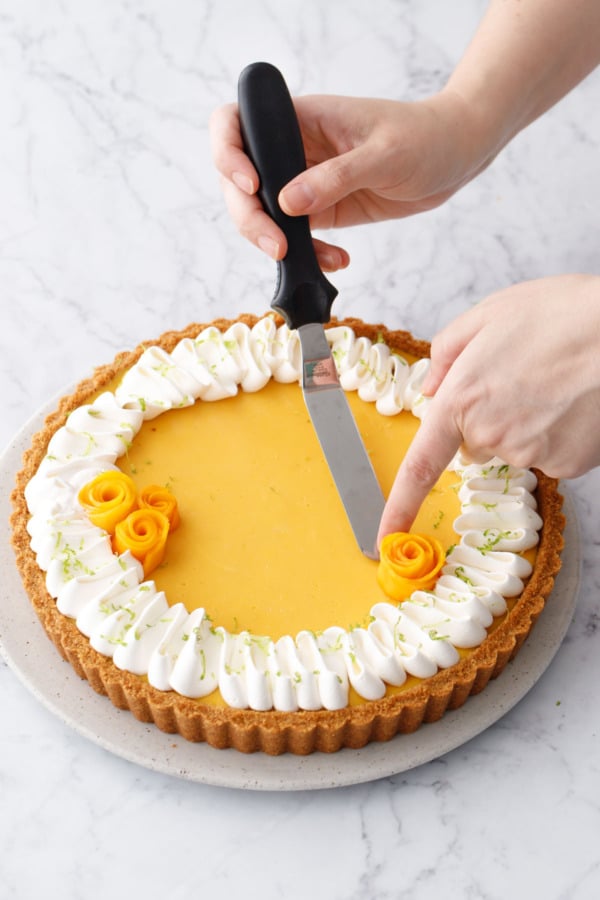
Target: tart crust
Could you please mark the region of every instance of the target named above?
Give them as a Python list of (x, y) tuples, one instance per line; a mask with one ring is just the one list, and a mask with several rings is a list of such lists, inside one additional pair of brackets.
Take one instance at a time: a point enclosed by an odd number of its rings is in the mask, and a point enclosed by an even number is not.
[[(218, 749), (232, 748), (245, 753), (260, 751), (273, 756), (288, 752), (302, 756), (317, 751), (330, 753), (345, 748), (360, 748), (373, 741), (386, 741), (400, 733), (412, 733), (423, 724), (438, 721), (447, 711), (461, 707), (471, 694), (481, 693), (491, 678), (496, 678), (520, 649), (549, 598), (559, 569), (565, 521), (557, 481), (534, 469), (538, 480), (536, 498), (543, 521), (534, 569), (523, 592), (507, 615), (479, 646), (454, 665), (398, 693), (337, 711), (261, 712), (206, 705), (173, 692), (161, 692), (150, 685), (145, 678), (118, 669), (109, 658), (94, 650), (73, 620), (61, 614), (46, 589), (44, 572), (38, 567), (27, 530), (28, 512), (23, 491), (44, 457), (50, 437), (65, 423), (68, 414), (129, 369), (149, 346), (159, 345), (168, 352), (184, 337), (196, 337), (208, 324), (192, 324), (182, 331), (166, 331), (160, 338), (140, 344), (135, 350), (118, 354), (113, 363), (100, 367), (71, 394), (62, 398), (56, 410), (50, 414), (27, 450), (12, 495), (12, 542), (24, 587), (49, 638), (80, 677), (87, 680), (96, 692), (106, 695), (117, 708), (130, 711), (140, 721), (153, 723), (164, 732), (177, 733), (190, 742), (205, 742)], [(392, 331), (381, 325), (369, 325), (353, 317), (330, 323), (352, 327), (357, 336), (365, 336), (374, 341), (383, 339), (392, 349), (417, 357), (428, 357), (430, 345), (404, 331)], [(235, 320), (220, 319), (207, 323), (225, 331)], [(236, 319), (252, 327), (259, 319), (246, 314)]]

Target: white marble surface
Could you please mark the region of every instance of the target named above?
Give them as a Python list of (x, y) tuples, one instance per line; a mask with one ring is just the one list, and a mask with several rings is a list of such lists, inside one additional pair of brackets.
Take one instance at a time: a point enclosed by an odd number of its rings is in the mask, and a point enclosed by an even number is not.
[[(411, 99), (439, 88), (459, 57), (486, 4), (478, 0), (449, 4), (436, 0), (281, 0), (146, 0), (0, 0), (0, 358), (2, 393), (0, 445), (5, 446), (30, 415), (52, 396), (122, 349), (171, 327), (265, 309), (272, 292), (274, 267), (236, 235), (224, 208), (208, 150), (207, 119), (213, 107), (234, 97), (238, 73), (245, 64), (261, 57), (281, 66), (293, 92), (338, 92)], [(340, 900), (384, 898), (596, 898), (600, 891), (600, 628), (600, 471), (572, 483), (584, 554), (582, 586), (573, 623), (555, 660), (536, 687), (500, 722), (456, 751), (402, 775), (339, 790), (291, 793), (245, 792), (194, 784), (134, 766), (75, 734), (35, 700), (6, 665), (0, 662), (0, 896), (6, 900), (44, 895), (53, 898), (238, 896)], [(334, 279), (341, 291), (336, 311), (404, 327), (428, 339), (446, 321), (496, 288), (545, 273), (598, 271), (598, 208), (600, 197), (599, 71), (561, 103), (514, 142), (488, 171), (442, 209), (410, 220), (350, 231), (345, 236), (354, 264)]]

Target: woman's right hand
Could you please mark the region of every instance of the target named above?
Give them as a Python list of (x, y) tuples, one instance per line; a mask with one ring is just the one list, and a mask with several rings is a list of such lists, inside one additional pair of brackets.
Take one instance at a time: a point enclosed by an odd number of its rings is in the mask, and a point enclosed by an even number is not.
[[(478, 144), (467, 105), (457, 93), (446, 90), (426, 100), (413, 103), (321, 95), (294, 98), (305, 149), (307, 169), (283, 188), (279, 198), (282, 209), (290, 215), (308, 214), (312, 229), (326, 229), (407, 216), (438, 206), (480, 171), (489, 162), (476, 152)], [(288, 250), (284, 234), (263, 210), (257, 195), (259, 177), (243, 146), (236, 104), (218, 108), (211, 117), (210, 128), (214, 162), (221, 175), (226, 202), (231, 215), (241, 234), (276, 260), (282, 259)], [(323, 270), (332, 271), (345, 267), (350, 262), (347, 252), (334, 244), (314, 241)]]

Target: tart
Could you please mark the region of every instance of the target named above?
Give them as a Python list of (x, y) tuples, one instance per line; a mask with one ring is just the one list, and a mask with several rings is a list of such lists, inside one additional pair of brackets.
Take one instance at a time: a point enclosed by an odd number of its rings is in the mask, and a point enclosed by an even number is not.
[[(13, 544), (25, 589), (50, 639), (76, 672), (120, 709), (190, 741), (264, 754), (333, 752), (408, 733), (458, 707), (500, 673), (518, 651), (550, 597), (560, 560), (564, 522), (557, 482), (536, 471), (515, 469), (496, 459), (481, 467), (455, 460), (428, 497), (408, 538), (409, 557), (421, 539), (437, 547), (434, 578), (409, 586), (381, 575), (381, 566), (359, 553), (317, 442), (299, 390), (300, 350), (297, 335), (276, 317), (244, 316), (171, 332), (118, 356), (62, 399), (26, 452), (13, 495)], [(333, 322), (326, 330), (338, 371), (385, 494), (401, 458), (428, 405), (419, 388), (428, 366), (429, 345), (404, 332), (349, 319)], [(144, 491), (177, 498), (177, 521), (165, 524), (162, 547), (151, 569), (135, 545), (120, 544), (107, 520), (93, 520), (99, 478), (127, 482), (134, 495), (121, 520), (140, 513)], [(101, 488), (99, 501), (115, 505), (121, 487)], [(154, 527), (141, 515), (143, 538)]]

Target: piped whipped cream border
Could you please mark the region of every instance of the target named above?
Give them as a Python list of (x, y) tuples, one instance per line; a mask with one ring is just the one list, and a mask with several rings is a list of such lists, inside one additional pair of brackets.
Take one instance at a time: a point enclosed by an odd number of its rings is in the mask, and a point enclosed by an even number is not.
[[(512, 468), (496, 458), (484, 466), (463, 464), (459, 456), (450, 467), (459, 474), (461, 511), (453, 526), (460, 539), (448, 554), (442, 573), (432, 591), (416, 591), (400, 605), (380, 601), (371, 608), (369, 625), (346, 630), (334, 625), (317, 634), (306, 630), (274, 640), (245, 631), (236, 635), (213, 623), (204, 607), (189, 613), (181, 602), (170, 605), (151, 579), (144, 581), (142, 567), (129, 552), (114, 555), (108, 534), (91, 523), (77, 499), (80, 488), (102, 471), (113, 469), (145, 421), (170, 410), (233, 396), (240, 390), (259, 391), (271, 378), (287, 384), (300, 381), (301, 350), (297, 334), (267, 315), (251, 328), (239, 321), (223, 332), (211, 325), (194, 338), (183, 338), (170, 353), (155, 345), (145, 350), (114, 392), (105, 391), (92, 402), (75, 409), (50, 440), (45, 457), (24, 491), (31, 517), (28, 526), (32, 549), (60, 613), (72, 618), (95, 650), (110, 658), (119, 669), (146, 676), (153, 687), (192, 698), (206, 697), (218, 687), (226, 705), (257, 710), (338, 709), (347, 706), (350, 685), (367, 701), (384, 697), (387, 685), (401, 685), (410, 674), (423, 679), (459, 660), (459, 649), (480, 646), (494, 618), (507, 610), (506, 598), (520, 596), (532, 567), (520, 553), (536, 545), (542, 523), (533, 494), (537, 479), (531, 470)], [(381, 415), (395, 415), (405, 408), (422, 419), (430, 403), (419, 390), (430, 363), (423, 358), (412, 364), (382, 342), (374, 342), (342, 324), (325, 330), (343, 388), (374, 404)]]

